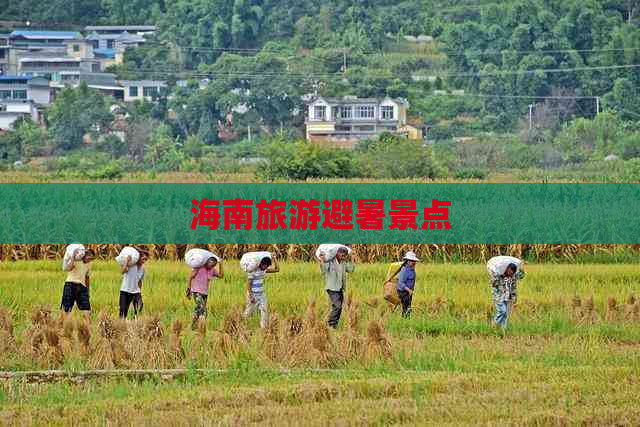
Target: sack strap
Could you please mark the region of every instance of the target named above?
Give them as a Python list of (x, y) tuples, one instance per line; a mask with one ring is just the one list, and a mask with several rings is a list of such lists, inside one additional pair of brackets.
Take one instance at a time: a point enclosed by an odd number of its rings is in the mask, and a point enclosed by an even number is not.
[(400, 272), (405, 265), (404, 261), (400, 266), (391, 276), (386, 278), (385, 282), (387, 282), (393, 280)]

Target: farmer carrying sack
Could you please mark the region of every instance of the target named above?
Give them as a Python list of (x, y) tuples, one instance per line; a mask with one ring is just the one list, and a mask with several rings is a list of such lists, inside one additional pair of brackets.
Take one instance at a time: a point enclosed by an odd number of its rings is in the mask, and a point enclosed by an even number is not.
[(273, 258), (271, 252), (262, 251), (260, 252), (253, 252), (245, 253), (242, 257), (240, 261), (240, 265), (242, 270), (247, 273), (251, 273), (255, 271), (258, 267), (263, 258)]
[(134, 247), (127, 246), (122, 249), (120, 253), (115, 259), (118, 264), (123, 268), (127, 262), (127, 258), (130, 258), (129, 262), (127, 266), (130, 267), (136, 264), (140, 258), (140, 254)]
[(397, 306), (401, 302), (397, 292), (397, 280), (396, 278), (399, 273), (404, 265), (404, 262), (397, 262), (392, 264), (389, 268), (385, 282), (383, 288), (383, 295), (384, 299), (394, 306)]
[(215, 254), (207, 250), (202, 249), (198, 248), (194, 248), (186, 252), (185, 257), (185, 261), (187, 265), (194, 269), (200, 268), (204, 266), (210, 258), (215, 258), (219, 263), (220, 258)]
[(75, 261), (79, 261), (84, 257), (86, 249), (82, 244), (71, 244), (67, 246), (63, 259), (62, 267), (63, 271), (69, 271), (72, 267)]

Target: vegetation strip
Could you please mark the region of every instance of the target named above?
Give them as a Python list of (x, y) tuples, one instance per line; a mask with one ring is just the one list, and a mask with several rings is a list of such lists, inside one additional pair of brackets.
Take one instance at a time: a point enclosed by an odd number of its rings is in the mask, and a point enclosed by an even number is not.
[[(68, 379), (81, 381), (96, 378), (112, 378), (116, 377), (139, 378), (146, 378), (155, 376), (159, 376), (163, 379), (174, 379), (186, 376), (192, 374), (208, 375), (213, 374), (231, 374), (238, 371), (230, 369), (116, 369), (110, 370), (101, 370), (79, 371), (77, 372), (62, 370), (28, 371), (0, 371), (0, 380), (14, 380), (25, 379), (29, 382), (50, 382)], [(256, 370), (259, 372), (275, 372), (281, 375), (287, 375), (299, 373), (335, 373), (344, 372), (347, 370), (335, 369), (317, 369), (281, 369), (277, 370), (269, 369)]]

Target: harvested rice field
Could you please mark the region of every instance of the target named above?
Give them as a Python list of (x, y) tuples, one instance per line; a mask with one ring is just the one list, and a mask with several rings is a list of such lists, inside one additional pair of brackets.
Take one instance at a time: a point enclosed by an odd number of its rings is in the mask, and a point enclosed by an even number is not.
[[(519, 300), (505, 335), (491, 326), (491, 292), (483, 264), (419, 263), (412, 319), (391, 311), (382, 298), (381, 284), (388, 266), (384, 264), (360, 264), (349, 278), (347, 303), (337, 332), (326, 327), (328, 304), (317, 264), (282, 262), (280, 273), (267, 276), (265, 284), (272, 318), (267, 330), (259, 330), (259, 315), (245, 321), (240, 315), (243, 307), (245, 279), (236, 261), (225, 262), (225, 280), (214, 280), (209, 295), (209, 318), (192, 331), (190, 323), (193, 302), (184, 296), (189, 269), (182, 262), (151, 260), (145, 265), (144, 308), (140, 318), (123, 321), (117, 319), (120, 276), (116, 262), (98, 261), (93, 264), (91, 295), (93, 314), (89, 325), (76, 313), (65, 323), (58, 313), (64, 277), (58, 261), (0, 262), (0, 372), (0, 425), (78, 424), (119, 425), (273, 425), (443, 425), (513, 424), (538, 425), (640, 425), (640, 299), (640, 276), (635, 264), (569, 264), (531, 263), (519, 288)], [(22, 371), (57, 371), (52, 378), (19, 376)], [(104, 376), (86, 377), (87, 372), (102, 371)]]

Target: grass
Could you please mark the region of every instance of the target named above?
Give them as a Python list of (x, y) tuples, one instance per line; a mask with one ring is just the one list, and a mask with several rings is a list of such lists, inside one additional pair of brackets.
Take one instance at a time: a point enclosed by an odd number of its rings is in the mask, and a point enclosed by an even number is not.
[[(258, 332), (257, 317), (246, 323), (235, 323), (233, 310), (242, 305), (244, 279), (236, 261), (228, 261), (225, 281), (215, 282), (211, 291), (206, 338), (186, 329), (179, 337), (188, 356), (168, 361), (170, 367), (226, 369), (223, 373), (191, 374), (177, 381), (120, 379), (33, 384), (15, 380), (0, 383), (0, 419), (9, 424), (159, 424), (205, 424), (212, 420), (222, 425), (259, 423), (324, 425), (347, 424), (497, 424), (639, 424), (640, 411), (637, 407), (640, 335), (640, 318), (636, 318), (628, 297), (639, 289), (640, 278), (634, 264), (531, 264), (520, 288), (520, 301), (506, 336), (495, 332), (487, 321), (491, 306), (488, 285), (483, 266), (458, 264), (419, 264), (414, 316), (408, 321), (388, 312), (380, 297), (380, 281), (386, 272), (386, 264), (360, 264), (349, 281), (349, 291), (360, 306), (346, 311), (339, 332), (330, 331), (322, 342), (327, 304), (317, 266), (305, 263), (283, 263), (279, 274), (268, 277), (266, 285), (271, 309), (283, 325), (295, 315), (304, 323), (303, 338)], [(42, 304), (57, 307), (64, 277), (57, 262), (47, 261), (0, 263), (0, 304), (11, 310), (18, 350), (28, 347), (33, 308)], [(171, 325), (178, 319), (187, 325), (193, 305), (183, 296), (188, 268), (177, 262), (153, 261), (148, 264), (144, 292), (145, 312), (159, 316), (164, 335), (152, 344), (157, 353), (170, 346), (174, 336)], [(94, 265), (92, 301), (95, 311), (91, 345), (100, 349), (103, 325), (119, 326), (104, 313), (116, 314), (120, 276), (114, 262), (98, 262)], [(0, 355), (0, 368), (14, 370), (43, 368), (43, 358), (8, 350)], [(69, 371), (90, 368), (96, 354), (85, 358), (76, 353), (61, 365)], [(154, 323), (151, 317), (128, 325), (133, 328)], [(151, 366), (145, 356), (131, 362), (140, 367)], [(292, 356), (286, 351), (300, 345), (305, 353)], [(312, 300), (317, 300), (317, 310), (304, 314)], [(391, 354), (386, 358), (382, 347), (388, 343)], [(354, 312), (359, 314), (352, 329), (349, 325)], [(365, 349), (355, 350), (358, 342), (365, 343)], [(281, 367), (294, 369), (288, 374), (282, 374)], [(371, 332), (372, 325), (382, 326), (382, 330)], [(319, 367), (332, 369), (328, 371), (314, 371)]]
[[(593, 170), (586, 168), (573, 168), (567, 167), (556, 169), (540, 169), (534, 168), (526, 170), (500, 171), (490, 172), (485, 179), (457, 179), (452, 172), (451, 177), (432, 180), (420, 178), (406, 179), (380, 179), (362, 178), (310, 179), (304, 182), (317, 183), (462, 183), (540, 183), (544, 182), (565, 183), (576, 183), (629, 182), (617, 172), (604, 171), (600, 168)], [(171, 172), (142, 172), (126, 173), (120, 178), (113, 180), (104, 179), (99, 180), (54, 174), (36, 170), (26, 171), (0, 171), (0, 183), (52, 183), (105, 182), (134, 183), (245, 183), (260, 182), (252, 172), (228, 173)], [(277, 182), (299, 182), (282, 180)]]

